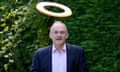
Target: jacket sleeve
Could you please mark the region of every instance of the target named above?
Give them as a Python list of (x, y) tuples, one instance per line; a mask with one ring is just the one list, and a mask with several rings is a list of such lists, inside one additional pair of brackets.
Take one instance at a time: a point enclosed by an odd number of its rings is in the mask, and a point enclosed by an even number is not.
[(79, 61), (79, 72), (89, 72), (87, 66), (86, 61), (85, 54), (83, 49), (82, 48), (80, 53), (79, 57), (80, 55), (79, 59), (80, 63)]
[(37, 51), (34, 55), (31, 67), (30, 72), (40, 72), (40, 62), (39, 53)]

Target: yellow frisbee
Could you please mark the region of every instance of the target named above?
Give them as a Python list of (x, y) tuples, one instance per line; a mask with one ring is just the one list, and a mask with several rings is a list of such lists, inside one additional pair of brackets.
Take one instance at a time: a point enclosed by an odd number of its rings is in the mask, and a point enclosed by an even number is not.
[[(72, 12), (70, 8), (62, 4), (53, 2), (41, 2), (36, 5), (36, 9), (40, 12), (49, 16), (58, 17), (68, 17), (72, 15)], [(45, 6), (50, 6), (59, 8), (63, 10), (64, 10), (64, 12), (60, 12), (60, 13), (50, 11), (46, 9), (45, 10)]]

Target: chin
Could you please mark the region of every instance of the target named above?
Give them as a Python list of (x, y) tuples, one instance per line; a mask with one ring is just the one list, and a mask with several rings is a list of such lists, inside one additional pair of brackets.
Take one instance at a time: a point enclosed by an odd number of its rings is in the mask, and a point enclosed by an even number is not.
[(59, 45), (64, 44), (64, 42), (55, 42), (55, 44)]

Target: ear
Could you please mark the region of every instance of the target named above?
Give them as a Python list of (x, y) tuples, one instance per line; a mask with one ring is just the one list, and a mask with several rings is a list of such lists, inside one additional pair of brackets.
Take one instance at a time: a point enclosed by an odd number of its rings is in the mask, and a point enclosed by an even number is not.
[(49, 37), (51, 40), (51, 33), (49, 31)]
[(66, 39), (68, 39), (69, 35), (70, 34), (66, 33)]

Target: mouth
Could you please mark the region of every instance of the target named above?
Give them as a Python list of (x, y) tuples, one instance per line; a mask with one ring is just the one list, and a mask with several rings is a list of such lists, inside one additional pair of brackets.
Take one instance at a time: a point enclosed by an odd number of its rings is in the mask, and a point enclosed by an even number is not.
[(61, 38), (57, 38), (59, 39), (55, 39), (58, 40), (63, 40)]

